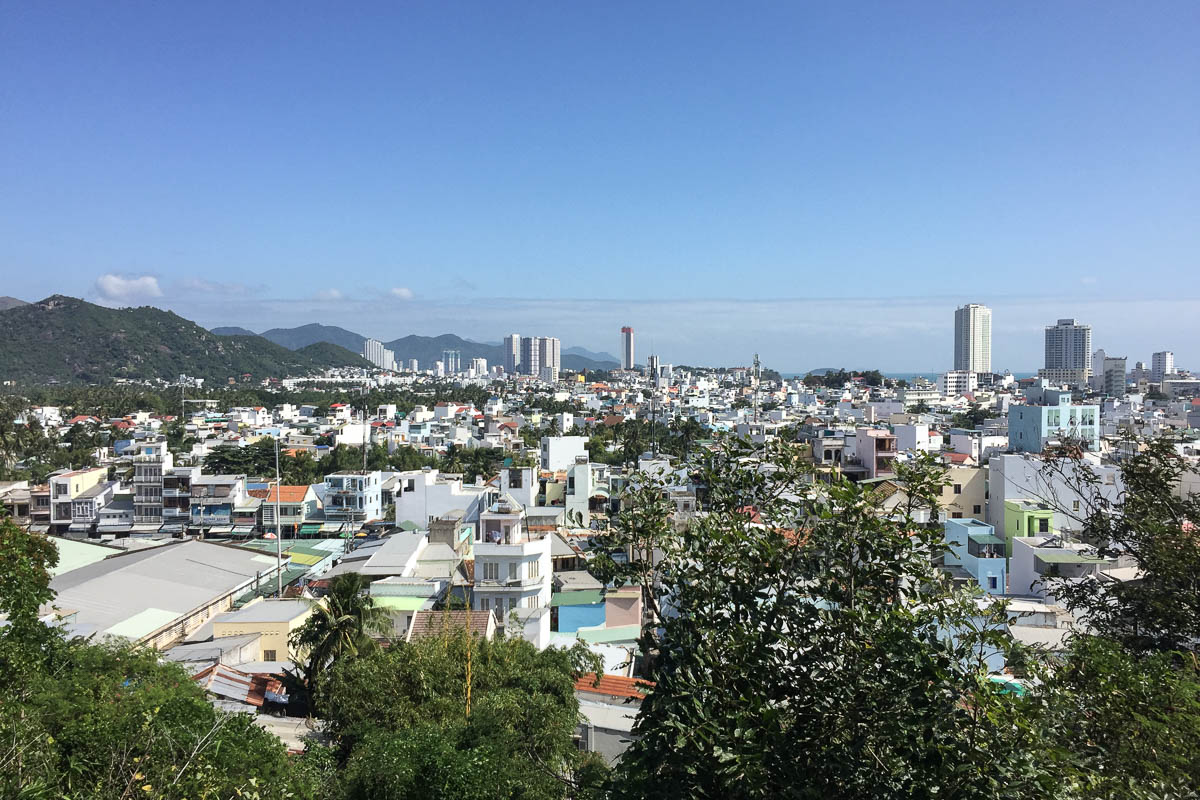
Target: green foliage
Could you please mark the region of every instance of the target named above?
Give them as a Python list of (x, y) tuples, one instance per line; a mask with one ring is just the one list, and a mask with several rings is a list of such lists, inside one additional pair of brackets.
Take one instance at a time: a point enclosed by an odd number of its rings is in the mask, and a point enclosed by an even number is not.
[(47, 568), (57, 562), (57, 549), (46, 538), (26, 533), (8, 520), (0, 520), (0, 560), (5, 566), (0, 584), (0, 610), (7, 614), (10, 624), (0, 630), (0, 796), (30, 798), (138, 798), (311, 797), (316, 787), (308, 770), (296, 769), (279, 740), (256, 725), (250, 716), (218, 712), (191, 678), (177, 665), (161, 663), (155, 651), (114, 643), (99, 644), (65, 639), (59, 630), (39, 623), (36, 610), (52, 598)]
[(1124, 651), (1118, 643), (1097, 637), (1077, 635), (1041, 694), (1046, 698), (1046, 715), (1053, 732), (1054, 752), (1064, 757), (1063, 771), (1078, 792), (1089, 797), (1117, 798), (1190, 797), (1200, 786), (1200, 672), (1194, 657), (1179, 658), (1177, 654), (1163, 653), (1139, 657)]
[(803, 380), (806, 385), (814, 387), (822, 387), (834, 389), (839, 389), (857, 378), (861, 378), (865, 385), (875, 387), (882, 386), (885, 380), (882, 374), (878, 370), (856, 371), (848, 371), (841, 369), (835, 370), (825, 370), (822, 374), (810, 373), (804, 376)]
[(950, 424), (954, 427), (972, 430), (979, 428), (985, 420), (995, 418), (1000, 415), (991, 409), (986, 409), (977, 404), (972, 404), (967, 411), (955, 413), (951, 418)]
[[(339, 662), (330, 673), (325, 691), (328, 727), (345, 759), (343, 798), (561, 798), (582, 793), (581, 779), (585, 774), (590, 788), (603, 779), (605, 770), (576, 751), (573, 740), (578, 708), (574, 693), (575, 677), (596, 665), (580, 652), (551, 648), (540, 652), (525, 640), (504, 638), (489, 642), (449, 628), (444, 634)], [(470, 709), (467, 713), (469, 675)]]
[(304, 680), (308, 690), (310, 701), (324, 711), (323, 680), (329, 668), (343, 659), (352, 659), (377, 648), (373, 636), (381, 636), (391, 632), (391, 621), (385, 610), (375, 605), (373, 599), (367, 592), (368, 582), (359, 573), (343, 573), (334, 577), (330, 584), (327, 596), (319, 603), (314, 603), (313, 612), (291, 635), (290, 645), (304, 657)]
[(333, 346), (294, 352), (259, 337), (220, 337), (170, 312), (150, 307), (115, 309), (105, 308), (78, 299), (56, 295), (42, 301), (10, 310), (0, 316), (0, 378), (28, 381), (66, 381), (97, 382), (120, 378), (173, 380), (182, 373), (218, 382), (247, 373), (258, 379), (270, 376), (300, 375), (326, 367), (364, 365), (362, 357)]
[(756, 452), (731, 442), (707, 459), (700, 478), (710, 489), (711, 507), (661, 548), (660, 596), (669, 600), (650, 677), (658, 683), (644, 703), (616, 788), (621, 797), (1045, 797), (1046, 773), (1035, 769), (1038, 735), (1020, 699), (1001, 694), (984, 678), (986, 655), (1012, 649), (998, 612), (979, 612), (972, 597), (954, 590), (932, 568), (929, 555), (941, 546), (939, 531), (915, 523), (917, 511), (936, 509), (940, 476), (909, 474), (909, 504), (900, 520), (879, 519), (856, 484), (835, 483), (821, 496), (807, 492), (809, 468), (798, 448), (775, 444)]
[(1200, 520), (1200, 496), (1182, 496), (1179, 491), (1180, 479), (1191, 466), (1177, 455), (1169, 438), (1155, 439), (1121, 465), (1123, 489), (1119, 497), (1108, 499), (1099, 475), (1070, 456), (1060, 455), (1047, 462), (1046, 471), (1072, 485), (1085, 504), (1078, 513), (1084, 541), (1094, 545), (1101, 556), (1121, 557), (1137, 568), (1141, 578), (1135, 581), (1108, 581), (1094, 575), (1077, 580), (1051, 580), (1055, 595), (1074, 612), (1087, 618), (1091, 631), (1120, 642), (1133, 652), (1197, 650), (1200, 635), (1200, 544), (1194, 527)]

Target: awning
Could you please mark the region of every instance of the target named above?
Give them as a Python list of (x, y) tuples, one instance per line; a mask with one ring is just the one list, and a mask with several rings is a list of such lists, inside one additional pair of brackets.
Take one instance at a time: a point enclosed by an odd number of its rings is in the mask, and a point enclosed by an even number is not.
[(322, 523), (301, 523), (298, 533), (301, 535), (315, 535), (320, 533), (322, 529)]
[(233, 527), (232, 533), (236, 535), (251, 535), (254, 531), (254, 525), (239, 525)]
[(211, 526), (204, 528), (205, 533), (213, 535), (232, 534), (233, 532), (233, 527), (228, 525), (224, 526)]
[(87, 532), (91, 530), (91, 523), (73, 523), (69, 526), (68, 531), (73, 532)]
[(132, 526), (132, 533), (154, 533), (158, 532), (161, 526), (161, 523), (137, 523)]
[(41, 533), (45, 533), (49, 531), (49, 524), (34, 524), (29, 526), (29, 530), (35, 532)]

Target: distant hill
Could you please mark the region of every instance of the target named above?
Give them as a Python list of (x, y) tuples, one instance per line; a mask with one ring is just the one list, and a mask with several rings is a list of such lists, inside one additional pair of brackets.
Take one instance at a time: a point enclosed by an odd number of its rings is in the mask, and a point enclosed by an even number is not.
[(257, 336), (258, 334), (245, 328), (233, 326), (231, 327), (228, 326), (224, 327), (210, 328), (210, 332), (218, 336)]
[[(472, 358), (485, 358), (489, 365), (503, 364), (504, 353), (501, 345), (468, 340), (453, 334), (445, 334), (433, 337), (409, 335), (383, 344), (393, 351), (398, 363), (402, 366), (411, 359), (416, 359), (421, 369), (429, 369), (435, 361), (442, 359), (444, 350), (459, 350), (464, 367)], [(367, 337), (340, 327), (312, 323), (294, 328), (276, 328), (263, 332), (260, 336), (274, 343), (295, 351), (319, 343), (327, 343), (339, 346), (353, 353), (360, 353)], [(562, 368), (576, 370), (609, 370), (619, 366), (617, 360), (607, 353), (593, 353), (582, 348), (565, 348), (562, 352)], [(212, 333), (221, 336), (235, 336), (256, 335), (246, 329), (238, 327), (213, 328)]]
[(562, 355), (577, 355), (587, 359), (599, 362), (610, 362), (615, 365), (619, 364), (619, 359), (609, 353), (602, 351), (591, 351), (585, 348), (577, 346), (562, 349)]
[(35, 383), (49, 380), (103, 382), (118, 377), (137, 379), (173, 379), (182, 373), (216, 382), (247, 373), (256, 378), (302, 375), (329, 367), (363, 365), (362, 358), (339, 348), (320, 347), (296, 353), (257, 336), (218, 336), (171, 312), (151, 307), (112, 309), (67, 296), (55, 295), (39, 302), (13, 308), (0, 315), (0, 378)]
[(10, 296), (0, 296), (0, 311), (5, 311), (14, 308), (29, 305), (27, 302)]
[(339, 327), (313, 323), (293, 328), (276, 328), (265, 331), (260, 335), (268, 340), (291, 350), (297, 350), (319, 342), (325, 342), (337, 345), (354, 353), (361, 353), (367, 337)]
[[(444, 350), (459, 350), (464, 368), (472, 358), (485, 358), (490, 366), (504, 363), (504, 351), (502, 346), (482, 343), (467, 340), (453, 334), (445, 334), (434, 337), (411, 335), (385, 343), (386, 347), (394, 351), (397, 362), (402, 364), (415, 357), (422, 369), (430, 368), (434, 361), (441, 360)], [(564, 369), (579, 370), (608, 370), (620, 365), (614, 360), (599, 360), (572, 353), (570, 347), (561, 353), (561, 365)]]

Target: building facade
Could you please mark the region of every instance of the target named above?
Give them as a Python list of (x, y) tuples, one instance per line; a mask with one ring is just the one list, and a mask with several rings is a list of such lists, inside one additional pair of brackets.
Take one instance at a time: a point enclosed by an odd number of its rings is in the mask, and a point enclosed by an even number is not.
[(1058, 370), (1070, 374), (1081, 372), (1084, 384), (1090, 376), (1091, 368), (1090, 359), (1092, 354), (1090, 325), (1080, 324), (1074, 319), (1059, 319), (1056, 324), (1045, 328), (1045, 345), (1044, 368), (1049, 374), (1042, 376), (1054, 380)]
[(991, 373), (991, 309), (981, 304), (969, 304), (955, 310), (955, 342), (954, 371), (981, 372)]
[(634, 330), (631, 326), (626, 326), (621, 328), (621, 333), (622, 341), (621, 345), (622, 369), (633, 369), (635, 362), (635, 353)]

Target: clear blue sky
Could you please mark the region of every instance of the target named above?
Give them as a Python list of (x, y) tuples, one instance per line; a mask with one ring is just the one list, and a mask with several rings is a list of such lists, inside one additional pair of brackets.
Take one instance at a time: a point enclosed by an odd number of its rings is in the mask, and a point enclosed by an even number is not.
[(118, 304), (154, 303), (208, 324), (263, 328), (322, 320), (383, 338), (449, 332), (492, 341), (513, 329), (614, 352), (621, 324), (635, 325), (642, 354), (653, 344), (666, 362), (745, 363), (757, 349), (767, 364), (788, 370), (835, 365), (902, 371), (948, 367), (954, 305), (977, 300), (995, 308), (994, 366), (1022, 371), (1040, 366), (1041, 326), (1068, 315), (1093, 324), (1095, 346), (1148, 361), (1151, 350), (1173, 348), (1182, 365), (1200, 369), (1200, 2), (810, 3), (57, 3), (8, 1), (0, 18), (0, 290), (30, 301), (57, 292)]

